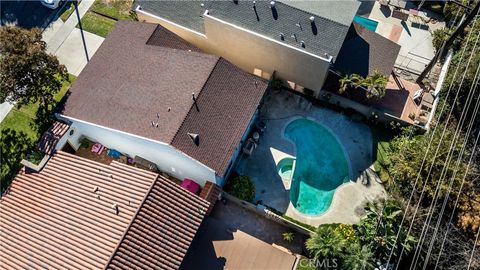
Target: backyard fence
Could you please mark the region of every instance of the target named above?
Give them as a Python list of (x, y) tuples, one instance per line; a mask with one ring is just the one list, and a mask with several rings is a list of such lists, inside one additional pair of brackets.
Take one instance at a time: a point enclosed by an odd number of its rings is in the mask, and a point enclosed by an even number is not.
[(293, 222), (277, 214), (270, 210), (264, 205), (261, 204), (255, 205), (254, 204), (237, 198), (225, 192), (223, 192), (221, 196), (230, 202), (234, 203), (243, 208), (256, 213), (267, 218), (268, 219), (273, 221), (290, 229), (294, 230), (294, 231), (307, 236), (314, 232), (311, 230)]

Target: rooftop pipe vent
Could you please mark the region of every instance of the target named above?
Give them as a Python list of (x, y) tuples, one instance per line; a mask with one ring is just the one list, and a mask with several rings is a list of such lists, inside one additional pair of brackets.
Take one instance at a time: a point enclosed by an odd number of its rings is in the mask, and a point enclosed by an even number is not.
[(281, 32), (279, 36), (282, 41), (285, 39), (283, 32), (282, 34)]
[(309, 19), (312, 24), (315, 20), (315, 17), (313, 16), (312, 15)]
[(270, 3), (270, 7), (273, 8), (275, 7), (275, 1), (271, 1)]
[(194, 133), (187, 133), (187, 134), (192, 140), (197, 147), (199, 144), (199, 135)]
[(300, 43), (302, 48), (305, 48), (305, 42), (302, 40)]

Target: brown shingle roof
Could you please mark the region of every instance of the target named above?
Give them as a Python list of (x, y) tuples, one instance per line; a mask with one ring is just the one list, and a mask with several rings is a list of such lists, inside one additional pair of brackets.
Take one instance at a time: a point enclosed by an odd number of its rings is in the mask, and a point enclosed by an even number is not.
[[(119, 22), (74, 83), (71, 89), (71, 94), (66, 104), (64, 115), (170, 144), (216, 171), (220, 176), (224, 175), (235, 149), (239, 143), (267, 87), (267, 82), (241, 70), (222, 58), (197, 52), (198, 50), (177, 36), (160, 26), (135, 22)], [(197, 147), (188, 136), (187, 132), (200, 134), (200, 143)], [(197, 102), (201, 111), (197, 112), (192, 100), (192, 91), (197, 97)], [(151, 126), (152, 121), (159, 124), (158, 128)]]
[(339, 54), (334, 64), (334, 69), (342, 73), (350, 74), (351, 73), (355, 73), (365, 77), (377, 70), (388, 77), (391, 73), (400, 50), (400, 45), (366, 28), (355, 22), (353, 22), (340, 50)]
[[(222, 177), (225, 173), (233, 154), (248, 126), (267, 88), (267, 83), (258, 77), (244, 72), (221, 57), (197, 99), (198, 111), (194, 105), (190, 110), (185, 120), (171, 143), (175, 147), (213, 169)], [(199, 146), (195, 145), (187, 133), (199, 134)]]
[(52, 125), (48, 130), (44, 132), (42, 136), (37, 145), (38, 149), (44, 153), (48, 154), (52, 154), (55, 147), (60, 139), (65, 133), (69, 128), (69, 125), (66, 124), (61, 122), (56, 121)]
[[(7, 193), (0, 199), (0, 266), (7, 268), (21, 269), (34, 268), (48, 268), (63, 269), (67, 268), (88, 269), (98, 269), (104, 267), (115, 248), (156, 176), (158, 175), (116, 162), (106, 165), (102, 164), (59, 151), (49, 161), (42, 171), (38, 173), (27, 174), (23, 171), (16, 177)], [(118, 206), (118, 215), (112, 207), (115, 202)], [(95, 193), (94, 187), (99, 188)]]
[(146, 198), (108, 264), (106, 269), (178, 269), (202, 221), (209, 206), (208, 202), (182, 188), (168, 179), (159, 176), (153, 185)]
[[(119, 21), (70, 88), (71, 94), (65, 104), (64, 115), (92, 123), (167, 143), (171, 141), (188, 112), (192, 104), (192, 91), (198, 95), (218, 60), (217, 56), (171, 48), (176, 45), (172, 41), (169, 48), (145, 44), (158, 27), (154, 24)], [(159, 122), (160, 128), (152, 127), (151, 121)], [(172, 40), (171, 35), (167, 40)]]

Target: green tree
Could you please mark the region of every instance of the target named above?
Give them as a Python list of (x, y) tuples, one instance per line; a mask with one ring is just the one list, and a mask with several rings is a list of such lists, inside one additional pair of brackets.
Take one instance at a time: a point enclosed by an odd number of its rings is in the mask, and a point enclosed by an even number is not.
[(432, 40), (432, 44), (435, 49), (435, 50), (439, 50), (441, 47), (443, 43), (448, 37), (450, 33), (450, 30), (447, 28), (441, 28), (433, 31), (432, 35), (433, 39)]
[[(386, 260), (393, 249), (394, 256), (397, 256), (397, 251), (402, 246), (407, 253), (411, 251), (416, 240), (413, 236), (407, 236), (404, 228), (400, 228), (399, 225), (402, 218), (402, 211), (398, 203), (392, 200), (388, 200), (384, 202), (377, 202), (369, 203), (366, 207), (366, 216), (363, 217), (360, 223), (357, 227), (358, 233), (362, 243), (365, 245), (371, 245), (376, 258)], [(397, 241), (396, 236), (400, 229), (399, 240)]]
[(386, 86), (388, 82), (388, 78), (384, 75), (375, 70), (373, 73), (364, 78), (357, 74), (348, 74), (344, 75), (339, 79), (340, 87), (338, 91), (340, 94), (346, 92), (349, 88), (356, 89), (360, 87), (366, 89), (366, 97), (369, 98), (375, 97), (380, 98), (384, 96), (386, 90)]
[(365, 270), (374, 269), (375, 267), (374, 254), (371, 249), (370, 245), (360, 245), (359, 242), (351, 245), (347, 246), (346, 252), (344, 256), (342, 265), (344, 266), (344, 269), (355, 270)]
[(40, 30), (36, 28), (29, 30), (13, 26), (1, 26), (0, 31), (0, 102), (9, 101), (16, 101), (20, 105), (36, 102), (40, 102), (41, 107), (45, 110), (48, 110), (49, 106), (53, 101), (53, 95), (62, 89), (62, 80), (68, 80), (68, 74), (65, 66), (61, 65), (56, 57), (46, 52), (46, 43), (41, 40), (42, 36)]
[(325, 258), (331, 259), (336, 258), (341, 258), (346, 242), (340, 235), (336, 229), (336, 225), (332, 224), (328, 224), (319, 226), (316, 230), (306, 242), (306, 247), (311, 253), (315, 259), (321, 260)]

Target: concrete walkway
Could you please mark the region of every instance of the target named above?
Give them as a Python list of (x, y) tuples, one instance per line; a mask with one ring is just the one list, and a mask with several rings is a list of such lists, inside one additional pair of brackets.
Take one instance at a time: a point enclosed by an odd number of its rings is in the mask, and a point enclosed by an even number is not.
[[(84, 47), (86, 45), (88, 56), (90, 59), (104, 41), (104, 38), (88, 32), (83, 31), (85, 41), (85, 45), (84, 45), (81, 32), (76, 26), (78, 23), (78, 18), (75, 11), (63, 24), (59, 19), (51, 25), (44, 33), (44, 39), (47, 43), (47, 51), (57, 56), (60, 62), (66, 66), (69, 73), (78, 76), (88, 62)], [(80, 17), (83, 17), (94, 2), (91, 0), (83, 0), (78, 6), (78, 12)]]

